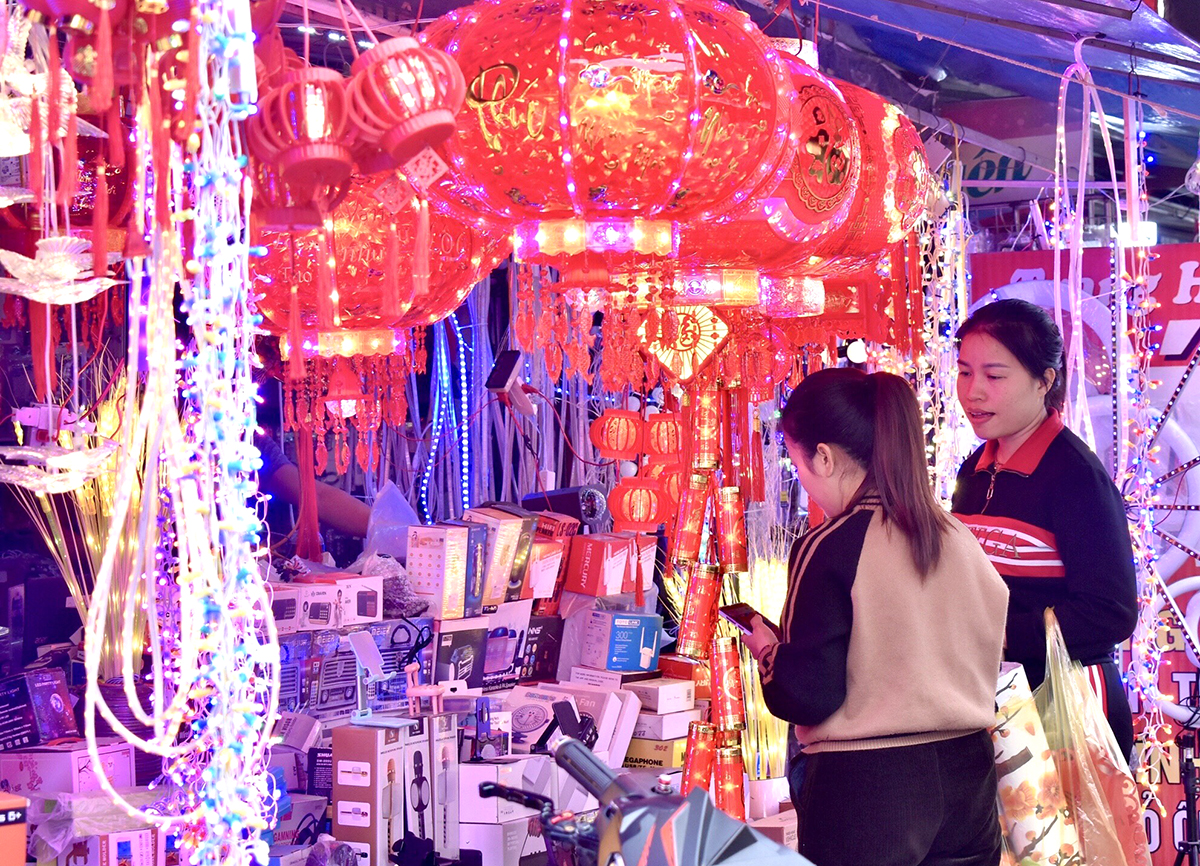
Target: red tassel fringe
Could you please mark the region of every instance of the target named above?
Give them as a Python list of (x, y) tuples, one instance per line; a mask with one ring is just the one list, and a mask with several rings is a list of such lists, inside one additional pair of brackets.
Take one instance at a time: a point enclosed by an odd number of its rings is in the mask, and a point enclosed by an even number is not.
[(114, 90), (112, 33), (109, 9), (102, 5), (96, 40), (97, 61), (89, 92), (93, 110), (98, 113), (106, 113), (113, 102)]
[(62, 65), (60, 55), (57, 28), (51, 27), (49, 34), (48, 86), (48, 99), (47, 128), (49, 141), (53, 144), (59, 143), (61, 137), (59, 130), (61, 122), (60, 106)]
[(77, 116), (73, 112), (68, 119), (67, 132), (62, 144), (62, 154), (63, 168), (58, 187), (58, 204), (65, 209), (70, 207), (77, 193), (79, 172), (78, 157), (78, 127)]
[(42, 208), (44, 201), (44, 138), (42, 128), (40, 97), (35, 91), (31, 96), (30, 101), (31, 118), (29, 131), (31, 143), (31, 150), (28, 158), (30, 181), (38, 210)]

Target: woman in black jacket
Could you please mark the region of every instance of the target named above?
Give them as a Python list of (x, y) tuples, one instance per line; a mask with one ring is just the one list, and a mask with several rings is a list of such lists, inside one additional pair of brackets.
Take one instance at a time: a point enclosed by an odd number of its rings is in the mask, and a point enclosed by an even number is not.
[(1062, 335), (1044, 309), (1026, 301), (1009, 298), (981, 308), (959, 328), (958, 398), (982, 444), (962, 465), (953, 499), (953, 513), (972, 530), (1010, 589), (1006, 631), (1006, 659), (1023, 664), (1033, 688), (1044, 680), (1045, 645), (1044, 610), (1053, 606), (1072, 658), (1082, 663), (1102, 703), (1122, 753), (1129, 757), (1133, 744), (1132, 717), (1120, 672), (1113, 659), (1114, 647), (1131, 636), (1137, 620), (1137, 597), (1133, 556), (1123, 499), (1097, 456), (1063, 424), (1060, 413), (1066, 388)]

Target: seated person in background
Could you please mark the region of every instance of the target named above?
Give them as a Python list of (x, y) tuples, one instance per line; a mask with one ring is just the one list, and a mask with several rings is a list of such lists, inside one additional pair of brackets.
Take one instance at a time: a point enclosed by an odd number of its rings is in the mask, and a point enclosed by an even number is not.
[[(261, 455), (263, 465), (259, 472), (259, 484), (262, 491), (298, 508), (301, 496), (301, 477), (298, 467), (287, 458), (279, 444), (272, 438), (263, 434), (256, 433), (253, 440)], [(317, 480), (316, 484), (318, 521), (323, 525), (328, 526), (354, 537), (363, 538), (367, 533), (370, 509), (365, 503), (338, 487)]]

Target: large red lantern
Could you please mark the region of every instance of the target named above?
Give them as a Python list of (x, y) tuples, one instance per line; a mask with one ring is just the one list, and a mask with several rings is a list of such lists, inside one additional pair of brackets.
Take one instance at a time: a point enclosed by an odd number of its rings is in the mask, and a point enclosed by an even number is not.
[(659, 412), (651, 415), (647, 418), (645, 428), (645, 445), (649, 464), (675, 465), (682, 462), (682, 452), (684, 444), (682, 416), (675, 412)]
[(467, 213), (478, 209), (516, 228), (515, 252), (522, 261), (563, 263), (564, 258), (587, 253), (602, 254), (607, 267), (634, 259), (671, 257), (675, 249), (677, 227), (687, 221), (730, 218), (775, 186), (788, 165), (794, 94), (781, 59), (746, 15), (714, 0), (649, 0), (633, 5), (587, 0), (486, 0), (451, 13), (425, 31), (426, 43), (444, 48), (458, 63), (469, 83), (456, 134), (443, 149), (452, 171), (434, 191), (441, 206)]
[[(289, 334), (295, 321), (305, 354), (350, 356), (388, 354), (394, 349), (394, 329), (435, 322), (454, 311), (474, 285), (508, 254), (505, 236), (433, 213), (430, 230), (430, 292), (415, 304), (412, 291), (413, 248), (419, 204), (407, 184), (394, 175), (352, 179), (348, 195), (325, 225), (334, 260), (332, 285), (323, 287), (318, 256), (323, 248), (318, 230), (294, 234), (264, 230), (257, 241), (268, 248), (267, 257), (252, 260), (252, 273), (263, 296), (258, 305), (266, 317), (265, 326), (276, 334)], [(322, 324), (322, 292), (336, 292), (335, 323)]]
[(592, 422), (589, 429), (589, 436), (599, 455), (607, 459), (631, 459), (636, 457), (642, 452), (644, 428), (642, 417), (635, 411), (609, 408), (605, 410), (600, 417)]
[(459, 67), (447, 54), (436, 49), (423, 47), (412, 37), (396, 37), (371, 47), (354, 61), (348, 86), (351, 118), (361, 141), (371, 145), (378, 145), (401, 166), (426, 147), (440, 144), (455, 132), (455, 116), (462, 107), (465, 94), (465, 84)]
[[(897, 107), (875, 94), (845, 82), (838, 82), (862, 135), (862, 177), (847, 219), (835, 230), (823, 236), (797, 255), (774, 258), (770, 265), (788, 273), (799, 272), (827, 277), (846, 275), (862, 269), (866, 260), (876, 258), (890, 245), (902, 240), (924, 213), (932, 179), (920, 139), (911, 123)], [(804, 240), (798, 227), (804, 224), (792, 211), (790, 203), (773, 200), (768, 202), (769, 224), (781, 236), (799, 243)]]

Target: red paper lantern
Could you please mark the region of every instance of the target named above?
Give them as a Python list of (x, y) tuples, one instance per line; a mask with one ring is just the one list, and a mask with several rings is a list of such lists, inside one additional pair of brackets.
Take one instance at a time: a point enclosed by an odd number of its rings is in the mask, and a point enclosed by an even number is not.
[(330, 190), (335, 189), (350, 176), (352, 165), (350, 149), (351, 136), (343, 77), (333, 70), (311, 67), (290, 72), (283, 76), (278, 86), (265, 89), (259, 100), (257, 113), (252, 116), (247, 126), (247, 137), (251, 151), (257, 159), (275, 164), (297, 200), (321, 202), (332, 198)]
[(684, 443), (682, 418), (679, 413), (669, 412), (660, 412), (647, 417), (645, 435), (645, 446), (649, 464), (676, 464), (681, 462)]
[(455, 116), (462, 108), (465, 95), (465, 83), (458, 65), (444, 52), (422, 46), (412, 37), (396, 37), (371, 47), (354, 61), (348, 86), (351, 119), (362, 142), (379, 146), (401, 165), (425, 148), (440, 144), (455, 132)]
[(608, 496), (607, 500), (609, 509), (614, 518), (613, 531), (653, 532), (662, 524), (665, 510), (665, 498), (657, 480), (647, 477), (633, 477), (621, 479)]
[(609, 408), (605, 410), (589, 427), (589, 437), (601, 457), (608, 459), (631, 459), (640, 455), (643, 449), (643, 422), (641, 416), (635, 411)]
[(426, 43), (446, 49), (468, 78), (466, 103), (459, 117), (458, 132), (443, 148), (452, 173), (434, 190), (442, 206), (468, 212), (481, 210), (516, 228), (516, 253), (522, 260), (556, 262), (589, 249), (619, 262), (638, 257), (670, 256), (675, 248), (675, 226), (686, 221), (732, 217), (774, 187), (787, 167), (794, 92), (778, 55), (747, 16), (715, 0), (649, 0), (632, 6), (589, 0), (486, 0), (451, 13), (425, 31)]
[(353, 178), (346, 199), (329, 220), (330, 242), (335, 263), (331, 289), (336, 290), (337, 325), (330, 327), (321, 326), (321, 281), (318, 259), (322, 245), (317, 231), (293, 234), (262, 230), (256, 241), (269, 249), (266, 257), (251, 260), (251, 274), (263, 296), (258, 305), (266, 318), (264, 326), (274, 333), (287, 334), (291, 329), (293, 303), (305, 353), (327, 355), (391, 354), (395, 338), (394, 329), (436, 322), (456, 309), (475, 284), (507, 255), (507, 238), (496, 232), (462, 224), (436, 213), (432, 215), (430, 233), (430, 293), (415, 304), (411, 293), (413, 252), (418, 206), (409, 186), (395, 177)]

